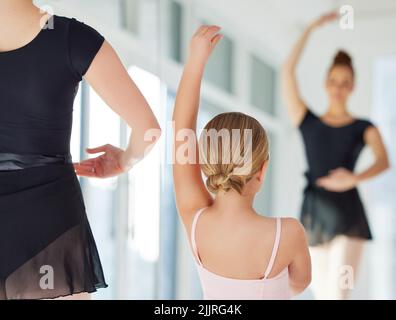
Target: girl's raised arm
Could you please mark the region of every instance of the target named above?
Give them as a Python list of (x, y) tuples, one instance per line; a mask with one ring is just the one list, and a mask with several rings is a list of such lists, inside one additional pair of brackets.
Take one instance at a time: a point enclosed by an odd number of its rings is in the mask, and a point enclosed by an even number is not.
[[(191, 42), (189, 54), (178, 89), (173, 116), (174, 126), (174, 161), (173, 170), (176, 199), (177, 208), (184, 224), (188, 225), (191, 221), (193, 215), (198, 209), (212, 204), (212, 197), (206, 188), (202, 178), (199, 162), (198, 143), (196, 133), (196, 127), (200, 96), (200, 91), (201, 83), (205, 67), (210, 55), (222, 37), (219, 33), (220, 28), (216, 26), (201, 26), (194, 35)], [(186, 145), (189, 152), (186, 155)], [(188, 161), (184, 161), (186, 157)]]

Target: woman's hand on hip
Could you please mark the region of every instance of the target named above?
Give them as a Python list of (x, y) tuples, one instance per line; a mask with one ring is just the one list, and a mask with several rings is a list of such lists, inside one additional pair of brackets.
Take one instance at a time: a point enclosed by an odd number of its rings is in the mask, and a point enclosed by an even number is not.
[(358, 182), (358, 177), (351, 171), (345, 168), (339, 168), (330, 171), (328, 175), (317, 179), (317, 185), (329, 191), (338, 192), (344, 192), (352, 189), (357, 186)]
[(77, 175), (87, 177), (106, 178), (116, 176), (121, 174), (130, 170), (132, 166), (129, 161), (126, 157), (126, 152), (123, 150), (110, 144), (108, 144), (95, 148), (87, 148), (86, 151), (90, 154), (94, 154), (98, 153), (103, 152), (100, 156), (84, 160), (78, 163), (74, 163), (75, 171)]

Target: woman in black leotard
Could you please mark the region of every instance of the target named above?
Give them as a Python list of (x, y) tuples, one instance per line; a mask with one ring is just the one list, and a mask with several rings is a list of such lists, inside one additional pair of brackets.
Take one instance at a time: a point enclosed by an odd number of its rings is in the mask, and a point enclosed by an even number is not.
[[(306, 173), (307, 180), (301, 214), (301, 221), (306, 229), (311, 249), (313, 268), (312, 287), (317, 298), (346, 298), (358, 267), (363, 247), (364, 240), (373, 239), (367, 220), (366, 214), (356, 187), (361, 182), (377, 175), (387, 169), (389, 165), (385, 148), (378, 130), (370, 121), (355, 118), (348, 112), (347, 105), (348, 99), (353, 90), (355, 74), (351, 59), (345, 51), (339, 51), (329, 69), (326, 82), (326, 88), (328, 96), (328, 107), (325, 115), (319, 116), (309, 109), (301, 99), (295, 75), (295, 69), (307, 39), (312, 31), (319, 26), (337, 18), (337, 13), (330, 13), (313, 22), (301, 36), (283, 67), (283, 90), (290, 117), (302, 134), (309, 169)], [(362, 173), (354, 173), (355, 164), (362, 149), (366, 144), (371, 147), (375, 155), (375, 163)], [(341, 276), (345, 276), (346, 286), (341, 285)]]
[[(87, 218), (80, 186), (76, 175), (104, 178), (126, 172), (146, 154), (153, 141), (145, 140), (145, 133), (152, 127), (159, 136), (159, 126), (149, 106), (131, 79), (112, 48), (96, 30), (74, 19), (58, 16), (42, 15), (30, 0), (1, 0), (0, 5), (0, 299), (43, 299), (92, 292), (107, 286), (96, 246)], [(104, 152), (98, 157), (73, 164), (69, 148), (72, 123), (73, 103), (81, 78), (86, 79), (101, 96), (133, 129), (133, 137), (126, 151), (110, 145), (88, 150), (92, 153)], [(47, 27), (42, 29), (43, 21)]]

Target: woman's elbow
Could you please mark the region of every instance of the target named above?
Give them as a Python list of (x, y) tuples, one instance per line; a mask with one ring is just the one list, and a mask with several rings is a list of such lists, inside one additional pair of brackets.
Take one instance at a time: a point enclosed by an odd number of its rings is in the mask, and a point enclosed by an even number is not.
[(382, 172), (389, 170), (391, 166), (388, 157), (384, 157), (384, 158), (379, 160), (379, 161), (381, 165)]
[(150, 140), (152, 137), (156, 137), (159, 138), (155, 140), (158, 140), (162, 134), (162, 129), (156, 117), (153, 115), (150, 119), (146, 121), (143, 128), (145, 128), (145, 136), (148, 137), (146, 136), (150, 137)]
[(310, 272), (310, 274), (306, 276), (304, 283), (304, 289), (306, 288), (311, 284), (312, 280), (312, 275)]
[(385, 162), (384, 170), (389, 170), (391, 167), (391, 165), (388, 159), (386, 159), (386, 164)]
[(154, 119), (152, 123), (148, 126), (148, 128), (146, 132), (146, 135), (148, 135), (150, 141), (154, 143), (155, 144), (157, 143), (162, 135), (162, 129), (157, 120), (158, 119)]

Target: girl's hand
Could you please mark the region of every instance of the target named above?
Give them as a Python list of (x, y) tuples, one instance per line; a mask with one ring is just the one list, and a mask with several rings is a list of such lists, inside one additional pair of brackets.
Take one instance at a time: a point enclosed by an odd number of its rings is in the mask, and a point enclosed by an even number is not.
[(333, 11), (323, 15), (315, 20), (309, 25), (308, 29), (311, 31), (327, 23), (329, 23), (338, 19), (339, 15), (337, 11)]
[(324, 188), (329, 191), (338, 192), (344, 192), (354, 188), (358, 183), (358, 179), (356, 175), (352, 172), (344, 168), (338, 168), (330, 172), (328, 176), (322, 177), (317, 180), (317, 185)]
[(219, 32), (221, 28), (217, 26), (211, 26), (205, 25), (198, 28), (191, 41), (190, 45), (188, 62), (194, 66), (201, 67), (201, 68), (205, 66), (211, 54), (216, 46), (223, 37)]
[(95, 158), (91, 158), (74, 164), (76, 174), (80, 176), (102, 178), (112, 177), (123, 173), (127, 171), (132, 167), (129, 163), (131, 163), (126, 158), (125, 151), (110, 144), (108, 144), (95, 148), (87, 148), (86, 151), (91, 154), (99, 153), (100, 152), (104, 152), (103, 154)]

